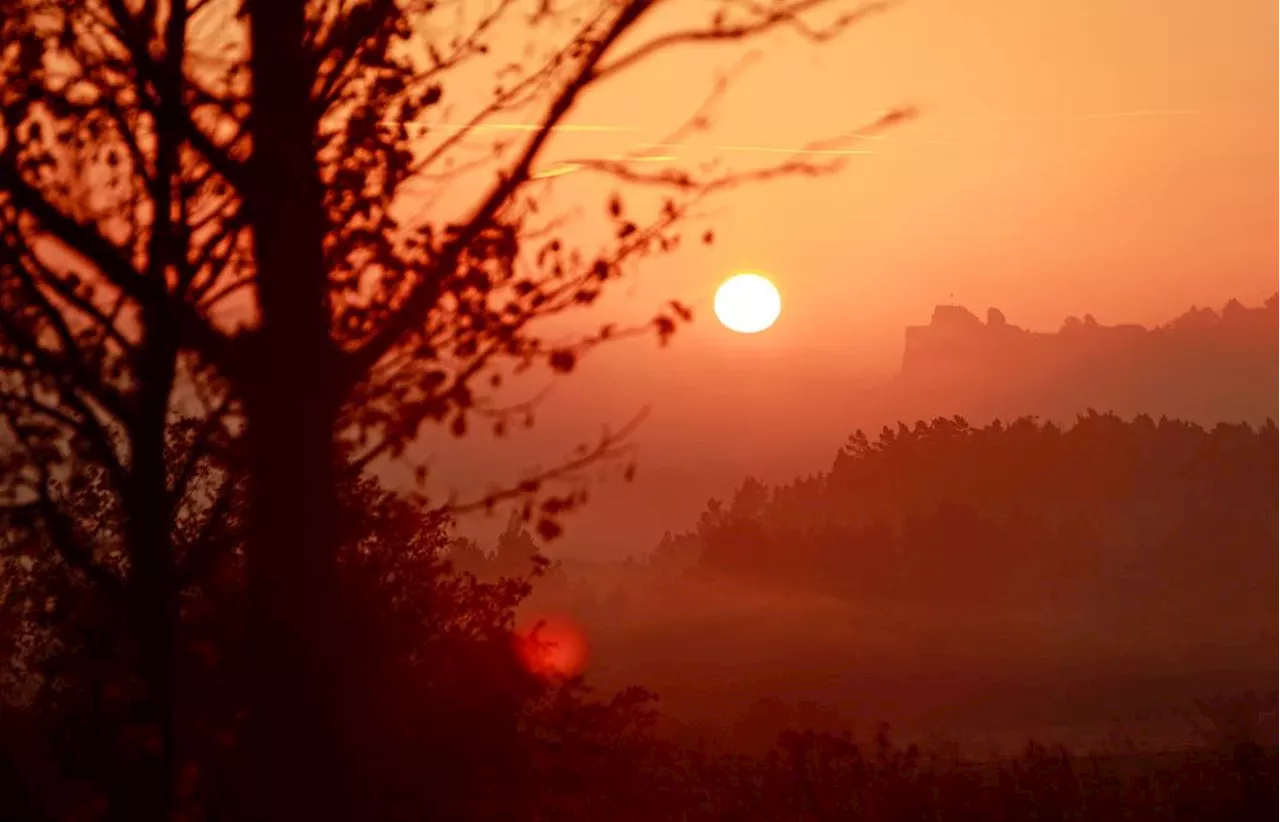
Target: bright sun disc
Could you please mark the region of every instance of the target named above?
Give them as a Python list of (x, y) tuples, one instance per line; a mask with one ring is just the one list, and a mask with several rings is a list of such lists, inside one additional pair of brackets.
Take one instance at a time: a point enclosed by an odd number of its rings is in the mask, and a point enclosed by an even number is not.
[(721, 323), (729, 329), (741, 333), (756, 333), (767, 329), (772, 326), (780, 315), (781, 301), (778, 290), (768, 279), (757, 274), (738, 274), (725, 281), (717, 290), (714, 301), (714, 312)]

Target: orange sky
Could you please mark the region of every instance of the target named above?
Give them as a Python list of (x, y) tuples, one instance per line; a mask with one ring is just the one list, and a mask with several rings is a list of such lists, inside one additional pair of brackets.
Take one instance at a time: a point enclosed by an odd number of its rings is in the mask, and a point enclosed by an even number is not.
[[(663, 352), (650, 341), (620, 344), (556, 385), (538, 430), (500, 448), (475, 439), (455, 446), (434, 433), (422, 444), (451, 486), (510, 475), (535, 460), (547, 461), (573, 442), (650, 405), (654, 414), (639, 436), (641, 482), (625, 494), (605, 489), (606, 503), (572, 523), (566, 551), (606, 555), (624, 508), (644, 532), (684, 526), (711, 492), (721, 493), (748, 470), (779, 473), (822, 469), (843, 437), (856, 383), (897, 368), (904, 325), (926, 322), (934, 303), (956, 301), (980, 312), (995, 304), (1017, 325), (1053, 331), (1066, 315), (1092, 313), (1102, 322), (1159, 323), (1196, 304), (1218, 306), (1234, 296), (1255, 305), (1277, 290), (1277, 6), (1268, 0), (1208, 4), (1186, 0), (911, 0), (819, 50), (801, 47), (785, 33), (758, 42), (763, 52), (720, 107), (716, 129), (703, 139), (734, 162), (767, 162), (777, 156), (744, 147), (787, 148), (848, 130), (886, 106), (919, 105), (921, 118), (870, 142), (838, 177), (780, 182), (733, 193), (713, 203), (717, 244), (657, 260), (605, 301), (591, 321), (646, 314), (670, 296), (700, 307), (697, 323)], [(714, 71), (734, 64), (732, 51), (690, 50), (637, 70), (586, 101), (570, 122), (608, 128), (564, 136), (547, 159), (618, 152), (663, 136), (697, 105)], [(749, 339), (723, 330), (709, 316), (713, 288), (735, 270), (757, 270), (774, 278), (784, 298), (783, 316), (773, 330)], [(603, 201), (605, 188), (571, 173), (557, 181), (557, 202)]]

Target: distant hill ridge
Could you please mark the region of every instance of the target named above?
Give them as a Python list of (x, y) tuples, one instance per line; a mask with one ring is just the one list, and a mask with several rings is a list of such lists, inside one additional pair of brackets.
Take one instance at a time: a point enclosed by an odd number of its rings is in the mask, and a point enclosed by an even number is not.
[(1237, 343), (1250, 347), (1259, 342), (1275, 343), (1278, 329), (1278, 297), (1274, 295), (1260, 307), (1250, 309), (1233, 299), (1220, 311), (1194, 307), (1169, 323), (1149, 329), (1138, 324), (1102, 325), (1089, 314), (1083, 318), (1069, 317), (1058, 332), (1033, 332), (1009, 323), (999, 308), (988, 308), (986, 323), (962, 305), (936, 305), (929, 325), (907, 327), (902, 373), (908, 374), (962, 364), (985, 365), (992, 360), (1011, 362), (1023, 359), (1038, 361), (1075, 353), (1086, 356), (1101, 353), (1099, 349), (1129, 348), (1180, 341)]
[(1136, 324), (1102, 325), (1090, 316), (1068, 318), (1057, 332), (1034, 332), (1009, 323), (1000, 309), (989, 308), (985, 322), (962, 305), (937, 305), (928, 325), (907, 327), (902, 368), (892, 390), (904, 415), (927, 401), (933, 414), (940, 399), (953, 411), (977, 414), (1069, 416), (1088, 408), (1124, 413), (1166, 414), (1202, 422), (1257, 421), (1276, 416), (1278, 402), (1278, 297), (1274, 295), (1261, 306), (1250, 308), (1233, 299), (1221, 311), (1195, 307), (1168, 323), (1150, 329)]

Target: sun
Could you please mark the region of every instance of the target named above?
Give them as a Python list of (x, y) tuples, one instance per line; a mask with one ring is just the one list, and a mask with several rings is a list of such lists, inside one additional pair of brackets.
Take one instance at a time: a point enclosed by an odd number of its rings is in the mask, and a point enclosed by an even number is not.
[(736, 332), (749, 334), (764, 331), (775, 323), (781, 313), (781, 299), (777, 288), (765, 277), (752, 273), (742, 273), (730, 277), (717, 290), (714, 301), (714, 314), (725, 327)]

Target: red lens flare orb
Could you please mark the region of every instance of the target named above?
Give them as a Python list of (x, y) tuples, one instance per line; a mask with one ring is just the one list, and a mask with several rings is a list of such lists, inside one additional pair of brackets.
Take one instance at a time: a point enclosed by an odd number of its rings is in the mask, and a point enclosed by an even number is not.
[(516, 648), (520, 661), (531, 674), (546, 678), (567, 678), (581, 673), (585, 666), (587, 658), (587, 645), (585, 635), (575, 621), (563, 614), (545, 614), (523, 620), (516, 630)]

